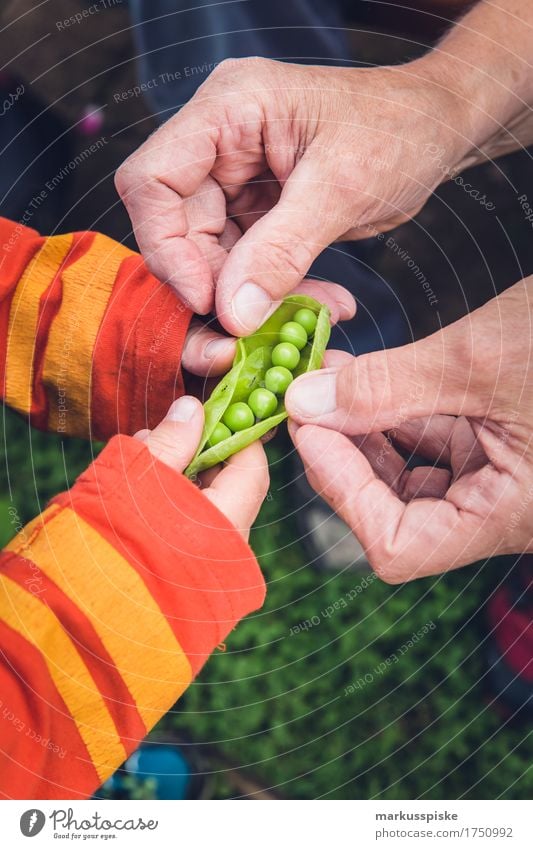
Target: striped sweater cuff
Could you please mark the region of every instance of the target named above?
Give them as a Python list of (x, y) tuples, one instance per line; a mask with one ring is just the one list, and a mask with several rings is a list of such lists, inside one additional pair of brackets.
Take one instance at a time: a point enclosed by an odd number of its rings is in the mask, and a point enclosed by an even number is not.
[(180, 359), (191, 315), (173, 292), (149, 273), (141, 257), (113, 240), (98, 233), (85, 232), (45, 238), (30, 230), (0, 218), (0, 379), (5, 401), (41, 429), (104, 440), (118, 432), (130, 433), (157, 424), (174, 398), (184, 393)]

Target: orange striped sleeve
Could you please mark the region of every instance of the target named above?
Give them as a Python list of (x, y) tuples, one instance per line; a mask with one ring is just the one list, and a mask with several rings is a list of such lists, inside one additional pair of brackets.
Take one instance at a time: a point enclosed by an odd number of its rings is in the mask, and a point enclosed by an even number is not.
[(3, 399), (37, 427), (71, 435), (105, 439), (118, 432), (132, 433), (145, 426), (152, 427), (161, 419), (173, 399), (183, 393), (180, 357), (191, 315), (169, 287), (163, 286), (148, 272), (140, 256), (107, 237), (93, 233), (79, 233), (44, 238), (22, 226), (0, 218), (0, 374)]
[(260, 607), (264, 597), (264, 582), (252, 552), (228, 521), (189, 481), (152, 457), (142, 442), (123, 436), (114, 438), (69, 492), (57, 497), (45, 512), (24, 529), (3, 552), (0, 573), (0, 792), (15, 798), (81, 798), (91, 794), (138, 745), (147, 732), (176, 701), (213, 650), (244, 615)]
[(14, 293), (9, 314), (7, 334), (5, 402), (19, 411), (27, 415), (31, 412), (33, 396), (34, 370), (34, 354), (38, 328), (41, 298), (47, 293), (71, 249), (72, 237), (67, 236), (45, 240), (22, 274)]

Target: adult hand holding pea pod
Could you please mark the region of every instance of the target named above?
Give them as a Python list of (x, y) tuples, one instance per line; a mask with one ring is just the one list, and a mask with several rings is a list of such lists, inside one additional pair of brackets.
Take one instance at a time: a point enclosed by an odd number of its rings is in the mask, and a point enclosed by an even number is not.
[(433, 49), (409, 62), (386, 67), (360, 68), (299, 65), (257, 57), (221, 61), (187, 104), (161, 126), (117, 171), (117, 188), (129, 212), (141, 251), (155, 276), (172, 284), (195, 312), (206, 313), (214, 308), (226, 331), (240, 336), (254, 331), (308, 271), (315, 257), (334, 240), (365, 238), (389, 230), (418, 213), (438, 184), (473, 164), (532, 141), (533, 76), (529, 71), (533, 5), (523, 0), (480, 1)]
[[(533, 551), (533, 352), (531, 326), (533, 307), (533, 277), (524, 279), (467, 316), (428, 337), (402, 347), (353, 357), (343, 352), (328, 351), (322, 371), (306, 375), (290, 384), (285, 401), (291, 416), (290, 430), (312, 486), (351, 527), (366, 551), (370, 563), (384, 580), (394, 584), (430, 575), (497, 555)], [(427, 463), (410, 468), (403, 454), (426, 458)]]

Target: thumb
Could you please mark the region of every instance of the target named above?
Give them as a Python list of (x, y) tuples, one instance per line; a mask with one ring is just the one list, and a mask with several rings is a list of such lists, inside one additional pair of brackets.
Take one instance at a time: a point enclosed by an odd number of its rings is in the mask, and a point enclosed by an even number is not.
[(320, 171), (313, 156), (301, 160), (285, 184), (278, 203), (249, 228), (232, 249), (223, 267), (216, 289), (216, 308), (217, 316), (226, 330), (236, 336), (248, 335), (256, 330), (274, 310), (281, 299), (293, 290), (306, 275), (315, 258), (346, 229), (343, 216), (332, 214), (333, 192), (333, 180), (328, 180)]
[(352, 435), (398, 428), (404, 421), (437, 414), (483, 416), (487, 407), (485, 380), (486, 364), (476, 369), (471, 349), (464, 337), (450, 327), (427, 338), (399, 348), (353, 357), (347, 365), (304, 374), (292, 383), (286, 393), (285, 404), (290, 416), (299, 424), (313, 423)]
[(173, 402), (162, 422), (151, 431), (139, 431), (134, 437), (143, 441), (155, 457), (178, 472), (182, 473), (194, 456), (201, 437), (204, 421), (203, 407), (199, 400), (190, 396), (184, 396)]

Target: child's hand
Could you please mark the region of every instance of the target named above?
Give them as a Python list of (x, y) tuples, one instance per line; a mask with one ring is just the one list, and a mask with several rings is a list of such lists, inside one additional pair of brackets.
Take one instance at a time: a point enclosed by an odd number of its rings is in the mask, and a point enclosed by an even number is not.
[[(256, 518), (269, 487), (269, 476), (266, 456), (262, 446), (258, 441), (230, 458), (225, 466), (212, 469), (200, 476), (200, 482), (203, 492), (240, 532), (246, 540), (249, 535), (250, 528)], [(134, 437), (144, 442), (155, 457), (180, 473), (187, 467), (195, 453), (202, 433), (204, 419), (202, 403), (191, 396), (183, 396), (172, 404), (164, 420), (153, 430), (140, 430)]]

